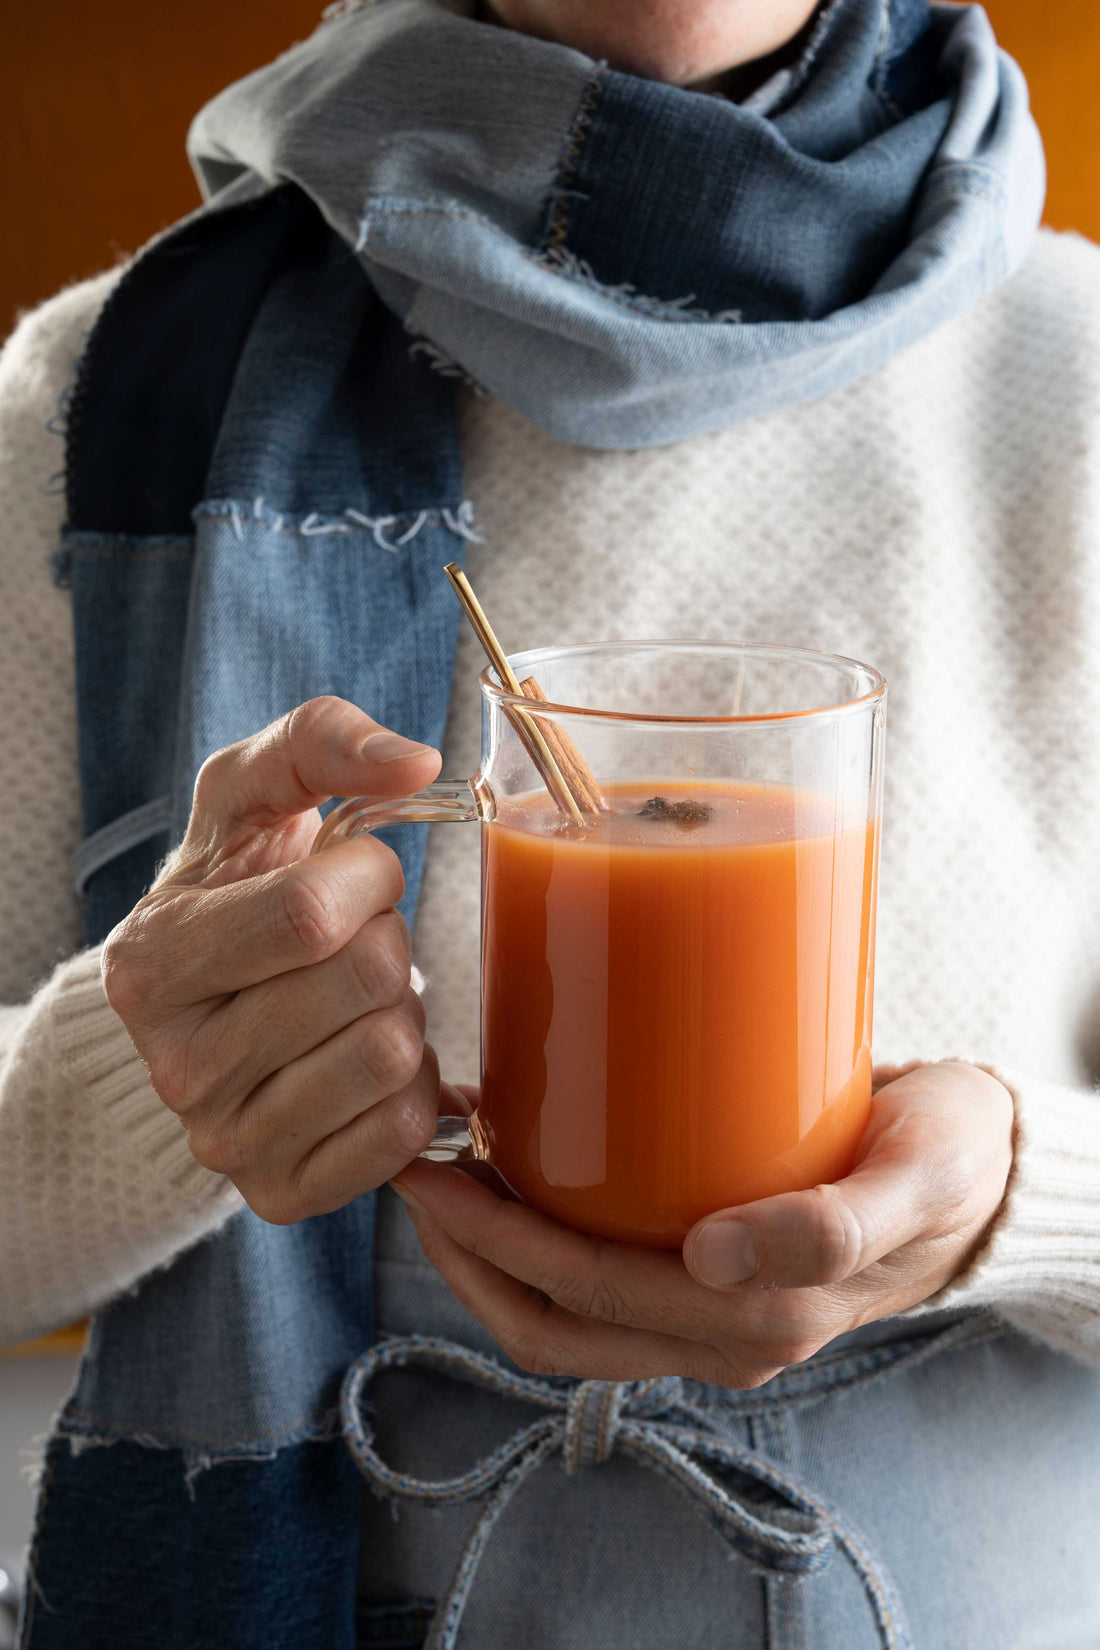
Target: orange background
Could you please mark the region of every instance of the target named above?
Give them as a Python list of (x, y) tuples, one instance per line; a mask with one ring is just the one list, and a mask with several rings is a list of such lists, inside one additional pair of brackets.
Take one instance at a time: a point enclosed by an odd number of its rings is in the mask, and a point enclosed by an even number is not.
[[(187, 5), (144, 0), (0, 0), (4, 45), (0, 60), (0, 104), (7, 177), (0, 187), (5, 246), (0, 262), (0, 337), (7, 331), (17, 310), (37, 303), (63, 283), (105, 268), (197, 203), (197, 193), (182, 149), (190, 115), (215, 91), (313, 30), (321, 0), (190, 0)], [(1100, 9), (1095, 0), (990, 0), (987, 7), (1001, 40), (1025, 68), (1047, 147), (1050, 175), (1047, 221), (1057, 227), (1074, 227), (1100, 241), (1100, 98), (1095, 94), (1100, 61)]]

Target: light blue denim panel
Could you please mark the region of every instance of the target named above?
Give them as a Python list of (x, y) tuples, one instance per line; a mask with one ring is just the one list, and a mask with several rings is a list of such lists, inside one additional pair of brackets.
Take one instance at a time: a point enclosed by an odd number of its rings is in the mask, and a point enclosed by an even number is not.
[(520, 242), (535, 236), (560, 163), (562, 146), (595, 65), (585, 54), (497, 27), (470, 26), (472, 6), (431, 0), (377, 0), (319, 29), (281, 57), (218, 94), (194, 119), (187, 149), (205, 193), (215, 195), (247, 169), (271, 184), (291, 179), (316, 199), (323, 195), (326, 218), (350, 245), (357, 243), (367, 196), (416, 200), (425, 206), (446, 206), (458, 198), (491, 211), (502, 232)]
[(94, 1320), (74, 1395), (60, 1417), (59, 1430), (79, 1450), (126, 1440), (181, 1453), (187, 1480), (219, 1461), (261, 1459), (290, 1444), (337, 1435), (338, 1386), (348, 1363), (372, 1337), (372, 1271), (375, 1200), (371, 1194), (335, 1213), (291, 1226), (272, 1226), (245, 1209), (214, 1238), (195, 1246), (173, 1263), (171, 1291), (159, 1286), (157, 1272)]
[[(808, 1363), (749, 1395), (683, 1383), (730, 1440), (764, 1455), (811, 1492), (832, 1502), (867, 1541), (896, 1587), (916, 1650), (1079, 1650), (1100, 1641), (1100, 1575), (1090, 1559), (1100, 1539), (1100, 1512), (1093, 1489), (1100, 1469), (1100, 1372), (1090, 1371), (977, 1315), (951, 1313), (927, 1321), (881, 1321), (839, 1339)], [(608, 1461), (568, 1476), (559, 1457), (544, 1461), (501, 1516), (475, 1580), (457, 1641), (459, 1648), (528, 1643), (545, 1650), (714, 1650), (881, 1650), (860, 1578), (838, 1552), (821, 1574), (798, 1580), (762, 1577), (715, 1532), (692, 1502), (653, 1472), (615, 1452)], [(409, 1472), (434, 1477), (463, 1472), (532, 1418), (531, 1409), (427, 1370), (411, 1367), (384, 1374), (371, 1385), (372, 1423), (382, 1459)], [(364, 1505), (361, 1583), (364, 1605), (399, 1605), (439, 1597), (478, 1508), (428, 1509), (404, 1500), (391, 1504), (367, 1494)], [(509, 1363), (424, 1261), (405, 1211), (388, 1191), (381, 1197), (376, 1285), (379, 1335), (436, 1334)], [(765, 1510), (767, 1493), (735, 1478), (740, 1495)], [(943, 1335), (958, 1335), (956, 1349), (927, 1354)]]
[[(382, 517), (353, 509), (340, 515), (291, 516), (257, 500), (209, 501), (196, 512), (196, 553), (184, 663), (176, 762), (174, 835), (178, 840), (186, 826), (195, 774), (207, 753), (249, 736), (304, 701), (325, 693), (344, 697), (411, 738), (437, 745), (442, 735), (441, 712), (452, 665), (456, 608), (441, 569), (462, 553), (464, 536), (472, 531), (461, 511), (447, 507)], [(425, 846), (425, 827), (397, 826), (378, 834), (403, 857), (407, 875), (402, 910), (414, 910)], [(409, 644), (409, 609), (416, 620), (415, 647)]]

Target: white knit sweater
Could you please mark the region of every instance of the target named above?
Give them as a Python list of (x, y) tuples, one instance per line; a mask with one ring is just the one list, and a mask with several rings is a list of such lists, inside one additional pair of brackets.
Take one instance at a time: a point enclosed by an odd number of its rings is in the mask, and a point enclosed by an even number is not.
[[(1100, 1098), (1088, 1090), (1100, 1066), (1100, 512), (1100, 251), (1075, 238), (1044, 234), (1022, 274), (980, 305), (866, 378), (821, 400), (672, 448), (607, 454), (558, 445), (493, 398), (467, 401), (461, 421), (467, 484), (486, 542), (471, 548), (472, 572), (508, 647), (596, 638), (679, 635), (793, 643), (866, 658), (892, 682), (876, 1011), (876, 1055), (887, 1063), (962, 1056), (996, 1067), (1014, 1092), (1018, 1119), (1015, 1167), (990, 1243), (938, 1304), (990, 1303), (1017, 1325), (1072, 1353), (1100, 1362)], [(80, 916), (70, 881), (79, 827), (69, 597), (50, 583), (45, 558), (56, 545), (63, 506), (49, 479), (62, 465), (62, 443), (46, 429), (112, 275), (64, 292), (22, 324), (0, 359), (0, 758), (6, 806), (0, 815), (0, 1004), (0, 1126), (0, 1339), (17, 1340), (91, 1309), (221, 1224), (241, 1203), (232, 1185), (196, 1165), (102, 994), (96, 953), (77, 954)], [(430, 977), (429, 1028), (451, 1079), (477, 1079), (477, 832), (435, 827), (416, 937), (417, 958)], [(479, 735), (476, 645), (462, 635), (444, 771), (461, 778), (475, 768)]]

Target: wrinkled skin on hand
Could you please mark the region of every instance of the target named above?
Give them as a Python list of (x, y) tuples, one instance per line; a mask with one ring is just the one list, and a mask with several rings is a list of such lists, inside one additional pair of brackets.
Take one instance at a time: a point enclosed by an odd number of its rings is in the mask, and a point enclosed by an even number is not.
[(1008, 1090), (993, 1076), (971, 1065), (949, 1062), (916, 1068), (879, 1088), (855, 1168), (845, 1180), (715, 1213), (695, 1225), (679, 1253), (638, 1248), (589, 1238), (521, 1205), (453, 1167), (418, 1161), (396, 1179), (427, 1255), (468, 1310), (485, 1326), (512, 1360), (532, 1373), (612, 1380), (677, 1375), (734, 1388), (755, 1388), (849, 1330), (915, 1306), (960, 1276), (980, 1248), (1003, 1198), (1012, 1160), (1013, 1104)]
[(152, 889), (107, 939), (102, 957), (106, 997), (127, 1027), (159, 1096), (180, 1118), (196, 1160), (233, 1180), (254, 1211), (271, 1222), (289, 1223), (334, 1209), (386, 1181), (422, 1149), (435, 1133), (440, 1096), (437, 1061), (424, 1039), (424, 1008), (411, 986), (410, 942), (405, 923), (394, 908), (404, 889), (400, 862), (390, 850), (369, 836), (312, 853), (321, 803), (334, 795), (402, 796), (430, 782), (439, 771), (439, 754), (381, 728), (354, 705), (332, 698), (310, 701), (255, 736), (210, 757), (199, 774), (187, 836)]

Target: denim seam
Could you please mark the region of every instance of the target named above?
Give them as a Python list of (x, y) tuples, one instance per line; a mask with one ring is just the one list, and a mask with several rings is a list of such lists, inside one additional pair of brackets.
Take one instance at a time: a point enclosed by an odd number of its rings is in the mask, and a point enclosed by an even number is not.
[(94, 558), (131, 559), (135, 557), (148, 557), (154, 559), (184, 559), (193, 553), (193, 538), (183, 535), (135, 535), (81, 531), (69, 531), (64, 534), (64, 547), (73, 558)]
[[(642, 295), (628, 282), (614, 287), (600, 281), (588, 263), (564, 247), (548, 246), (533, 248), (517, 246), (520, 255), (540, 269), (583, 286), (605, 299), (646, 318), (679, 322), (739, 322), (742, 312), (735, 310), (712, 312), (692, 307), (694, 294), (671, 300)], [(500, 226), (484, 214), (469, 208), (428, 203), (405, 198), (375, 198), (362, 218), (357, 249), (369, 251), (368, 241), (371, 218), (385, 216), (438, 216), (475, 222), (492, 234), (501, 235)], [(460, 377), (479, 393), (485, 393), (484, 388), (457, 362), (429, 340), (423, 340), (414, 332), (417, 342), (412, 349), (424, 344), (432, 365), (447, 375)], [(438, 367), (433, 355), (442, 358)]]
[(925, 199), (933, 189), (957, 184), (963, 192), (974, 197), (990, 199), (1000, 204), (1008, 197), (1004, 179), (984, 163), (976, 161), (959, 161), (947, 160), (935, 164), (930, 171), (923, 193)]
[(562, 152), (559, 158), (556, 181), (551, 190), (545, 212), (546, 228), (543, 240), (543, 251), (563, 251), (569, 227), (570, 191), (575, 180), (580, 154), (588, 135), (610, 71), (607, 63), (600, 63), (582, 91), (574, 117), (567, 131)]

